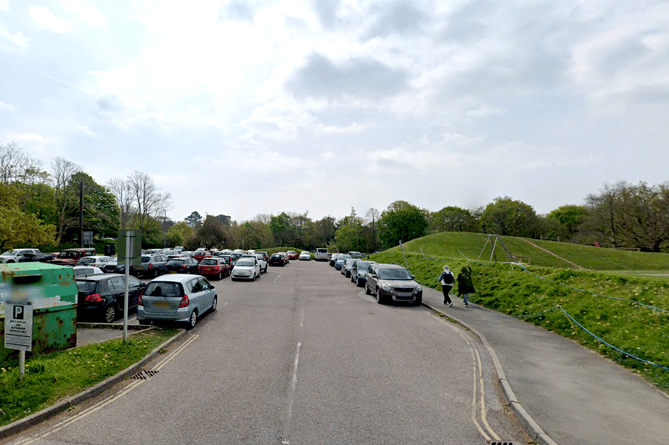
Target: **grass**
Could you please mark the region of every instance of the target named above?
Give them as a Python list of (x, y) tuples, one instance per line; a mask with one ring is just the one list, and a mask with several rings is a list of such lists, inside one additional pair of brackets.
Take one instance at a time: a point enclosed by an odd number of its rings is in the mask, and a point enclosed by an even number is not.
[(19, 381), (19, 362), (15, 360), (3, 363), (0, 369), (0, 427), (32, 414), (53, 404), (62, 399), (76, 394), (114, 375), (142, 359), (151, 351), (174, 335), (178, 331), (172, 330), (152, 329), (132, 335), (125, 344), (118, 339), (67, 350), (32, 356), (26, 359), (25, 377)]
[[(455, 273), (464, 265), (470, 265), (474, 272), (474, 281), (477, 291), (471, 298), (473, 302), (509, 315), (515, 316), (576, 341), (585, 346), (596, 351), (641, 375), (664, 391), (669, 393), (669, 371), (642, 363), (616, 351), (597, 340), (573, 323), (557, 306), (562, 308), (586, 328), (606, 342), (630, 354), (669, 368), (669, 313), (651, 309), (647, 305), (669, 311), (669, 277), (637, 275), (633, 273), (640, 266), (645, 271), (667, 270), (666, 255), (624, 251), (557, 243), (542, 242), (541, 247), (548, 246), (572, 261), (591, 266), (606, 267), (609, 271), (579, 270), (565, 267), (527, 266), (526, 270), (519, 266), (500, 262), (468, 260), (463, 254), (481, 250), (486, 240), (475, 234), (447, 234), (431, 235), (405, 244), (406, 262), (418, 281), (429, 287), (439, 289), (437, 278), (444, 264), (448, 264)], [(371, 256), (375, 261), (405, 264), (404, 256), (398, 247)], [(514, 254), (516, 246), (531, 245), (518, 238), (508, 240), (503, 241)], [(596, 259), (589, 259), (588, 255), (603, 255)], [(472, 240), (472, 246), (463, 245), (468, 239)], [(417, 252), (422, 247), (424, 255)], [(554, 244), (560, 244), (560, 249), (555, 248)], [(477, 254), (468, 257), (478, 258)]]

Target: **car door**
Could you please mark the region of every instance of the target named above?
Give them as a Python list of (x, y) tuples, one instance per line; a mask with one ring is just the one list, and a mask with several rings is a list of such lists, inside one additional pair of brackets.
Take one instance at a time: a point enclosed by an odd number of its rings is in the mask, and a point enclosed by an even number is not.
[(146, 286), (145, 284), (135, 277), (129, 275), (128, 280), (128, 308), (131, 309), (137, 307), (139, 298)]
[(124, 306), (124, 299), (125, 285), (124, 278), (119, 276), (115, 276), (117, 277), (112, 277), (107, 280), (107, 286), (108, 290), (112, 295), (113, 300), (118, 308), (120, 313), (122, 313)]

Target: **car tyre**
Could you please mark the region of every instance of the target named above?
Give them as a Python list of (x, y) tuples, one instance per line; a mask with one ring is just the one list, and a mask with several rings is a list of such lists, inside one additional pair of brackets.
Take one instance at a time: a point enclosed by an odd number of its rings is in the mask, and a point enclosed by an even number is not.
[(113, 323), (116, 319), (117, 312), (115, 307), (112, 303), (111, 305), (107, 306), (104, 311), (104, 321), (107, 323)]
[(215, 312), (217, 309), (217, 296), (214, 296), (214, 298), (212, 302), (211, 311), (211, 312)]
[(382, 304), (385, 302), (385, 298), (383, 298), (380, 294), (379, 288), (377, 287), (375, 291), (375, 294), (376, 300), (378, 304)]
[(219, 270), (219, 272), (216, 277), (218, 281), (222, 280), (223, 277), (221, 272)]
[(366, 295), (371, 295), (371, 292), (368, 286), (365, 286), (365, 291)]
[(142, 320), (138, 320), (138, 323), (143, 326), (150, 325), (151, 323), (151, 321), (150, 320), (140, 319)]
[(186, 328), (187, 330), (191, 330), (192, 329), (196, 326), (197, 322), (197, 311), (195, 310), (193, 310), (190, 315), (189, 320), (187, 323)]

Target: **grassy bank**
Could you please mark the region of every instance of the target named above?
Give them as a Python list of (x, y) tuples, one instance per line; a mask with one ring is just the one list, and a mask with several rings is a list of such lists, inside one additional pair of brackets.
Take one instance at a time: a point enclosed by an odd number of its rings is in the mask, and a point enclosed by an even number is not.
[(52, 405), (59, 400), (78, 393), (114, 375), (142, 359), (151, 351), (172, 337), (178, 331), (172, 330), (152, 329), (132, 335), (125, 344), (119, 339), (85, 346), (78, 348), (29, 357), (26, 361), (26, 373), (24, 379), (19, 380), (19, 365), (18, 360), (3, 363), (0, 373), (0, 426), (8, 424)]
[[(485, 261), (469, 261), (462, 255), (427, 258), (417, 252), (408, 252), (405, 257), (410, 270), (422, 284), (439, 289), (437, 278), (444, 264), (448, 264), (455, 272), (465, 265), (472, 265), (477, 292), (471, 301), (509, 315), (515, 316), (576, 341), (640, 374), (663, 390), (669, 393), (669, 371), (642, 363), (616, 351), (588, 334), (565, 315), (557, 306), (563, 309), (587, 329), (606, 342), (642, 359), (669, 367), (669, 311), (669, 297), (669, 278), (628, 275), (617, 273), (590, 271), (550, 267), (529, 266), (525, 269), (516, 265)], [(405, 264), (404, 257), (398, 247), (370, 257), (376, 261)], [(652, 306), (661, 310), (655, 310), (646, 306)]]

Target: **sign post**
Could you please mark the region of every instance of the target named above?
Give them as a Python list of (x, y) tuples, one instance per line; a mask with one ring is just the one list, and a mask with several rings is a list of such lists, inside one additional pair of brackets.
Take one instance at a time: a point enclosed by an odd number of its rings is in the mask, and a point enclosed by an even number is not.
[(19, 350), (20, 368), (20, 379), (23, 379), (25, 375), (25, 352), (32, 350), (33, 312), (32, 302), (19, 302), (7, 301), (5, 304), (5, 348)]
[(124, 258), (125, 272), (124, 306), (123, 310), (124, 318), (123, 341), (127, 343), (128, 309), (129, 277), (129, 272), (131, 265), (138, 265), (141, 255), (141, 231), (123, 230), (119, 232), (117, 249), (118, 253), (118, 258)]

